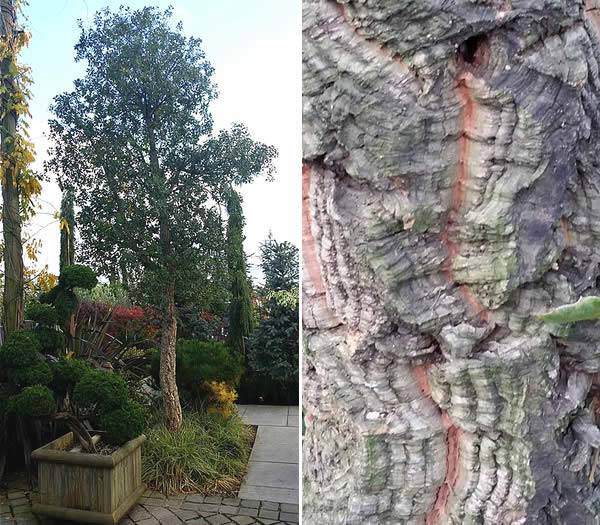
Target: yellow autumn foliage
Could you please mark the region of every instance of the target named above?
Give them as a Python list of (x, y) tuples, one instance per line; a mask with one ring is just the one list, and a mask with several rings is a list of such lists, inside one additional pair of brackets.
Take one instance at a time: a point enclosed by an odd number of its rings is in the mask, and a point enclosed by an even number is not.
[(224, 382), (214, 381), (206, 382), (209, 392), (209, 404), (208, 413), (219, 413), (228, 419), (235, 411), (235, 406), (234, 404), (237, 399), (238, 395), (235, 389), (231, 386)]

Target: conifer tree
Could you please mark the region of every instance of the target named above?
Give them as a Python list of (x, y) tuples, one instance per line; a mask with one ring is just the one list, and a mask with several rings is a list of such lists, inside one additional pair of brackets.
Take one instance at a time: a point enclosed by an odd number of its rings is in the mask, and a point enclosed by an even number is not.
[(228, 218), (227, 233), (228, 265), (229, 269), (231, 298), (229, 312), (229, 326), (228, 341), (231, 347), (243, 354), (245, 353), (245, 340), (250, 334), (253, 326), (250, 291), (250, 287), (246, 271), (246, 260), (243, 247), (244, 236), (243, 229), (245, 223), (239, 194), (234, 190), (232, 190), (227, 203)]

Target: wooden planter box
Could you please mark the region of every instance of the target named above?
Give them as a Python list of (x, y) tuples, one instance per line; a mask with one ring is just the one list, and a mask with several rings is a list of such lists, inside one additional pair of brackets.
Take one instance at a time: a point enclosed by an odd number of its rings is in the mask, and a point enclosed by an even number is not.
[(39, 503), (33, 503), (33, 512), (65, 520), (70, 520), (82, 523), (107, 524), (116, 525), (147, 489), (141, 480), (141, 446), (147, 437), (143, 435), (128, 442), (110, 455), (93, 454), (67, 451), (73, 446), (74, 437), (71, 432), (32, 452), (32, 458), (38, 463)]

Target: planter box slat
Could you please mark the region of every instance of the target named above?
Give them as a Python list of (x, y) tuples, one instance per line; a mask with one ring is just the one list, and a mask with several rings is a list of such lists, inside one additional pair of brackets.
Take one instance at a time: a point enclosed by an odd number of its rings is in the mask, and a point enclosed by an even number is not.
[(145, 439), (143, 435), (127, 443), (109, 456), (68, 451), (74, 440), (73, 434), (69, 433), (33, 452), (32, 456), (38, 463), (38, 472), (40, 495), (40, 501), (32, 506), (34, 512), (64, 519), (87, 523), (117, 524), (143, 493), (145, 488), (141, 481), (141, 445)]

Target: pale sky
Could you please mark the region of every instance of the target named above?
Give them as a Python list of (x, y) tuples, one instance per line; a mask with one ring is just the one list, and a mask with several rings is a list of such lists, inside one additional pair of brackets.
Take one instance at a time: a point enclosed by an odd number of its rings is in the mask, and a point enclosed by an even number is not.
[[(36, 148), (37, 159), (34, 167), (41, 171), (48, 143), (45, 137), (48, 128), (49, 106), (55, 95), (72, 89), (73, 80), (82, 74), (84, 66), (74, 62), (74, 47), (79, 35), (77, 20), (91, 21), (94, 11), (104, 7), (117, 8), (123, 3), (133, 8), (151, 5), (163, 8), (173, 4), (176, 19), (183, 21), (185, 33), (202, 38), (205, 54), (215, 69), (214, 80), (218, 86), (219, 96), (212, 106), (216, 131), (238, 121), (246, 124), (255, 139), (274, 145), (279, 151), (274, 182), (259, 180), (243, 188), (244, 207), (247, 223), (245, 249), (253, 264), (257, 263), (258, 245), (271, 230), (278, 241), (288, 240), (299, 246), (300, 239), (301, 93), (300, 0), (35, 0), (30, 0), (24, 11), (28, 17), (26, 27), (32, 34), (31, 45), (22, 53), (22, 61), (32, 67), (31, 135)], [(43, 184), (42, 209), (24, 234), (43, 239), (43, 246), (38, 265), (48, 264), (50, 272), (58, 273), (59, 247), (59, 228), (52, 215), (60, 206), (60, 193), (55, 182)]]

